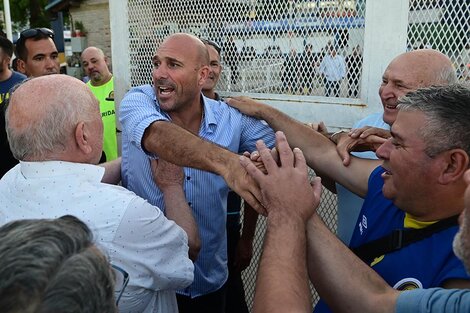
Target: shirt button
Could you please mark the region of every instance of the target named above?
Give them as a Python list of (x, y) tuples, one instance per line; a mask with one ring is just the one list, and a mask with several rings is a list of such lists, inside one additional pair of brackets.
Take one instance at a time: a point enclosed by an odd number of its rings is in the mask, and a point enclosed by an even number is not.
[(187, 176), (186, 179), (189, 180), (192, 178), (189, 176)]

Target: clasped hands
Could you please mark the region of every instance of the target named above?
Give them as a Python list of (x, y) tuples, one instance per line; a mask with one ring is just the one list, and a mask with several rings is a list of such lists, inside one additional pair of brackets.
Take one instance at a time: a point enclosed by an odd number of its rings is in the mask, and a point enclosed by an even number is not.
[(265, 210), (266, 215), (275, 214), (281, 214), (286, 216), (286, 218), (295, 217), (299, 217), (306, 222), (314, 213), (320, 202), (321, 192), (321, 182), (318, 176), (311, 182), (308, 175), (308, 169), (305, 158), (301, 150), (297, 148), (291, 149), (284, 134), (278, 131), (276, 134), (276, 147), (272, 150), (267, 147), (261, 140), (256, 143), (257, 150), (248, 156), (247, 153), (240, 157), (240, 162), (247, 172), (259, 186), (261, 190), (261, 199), (258, 199)]

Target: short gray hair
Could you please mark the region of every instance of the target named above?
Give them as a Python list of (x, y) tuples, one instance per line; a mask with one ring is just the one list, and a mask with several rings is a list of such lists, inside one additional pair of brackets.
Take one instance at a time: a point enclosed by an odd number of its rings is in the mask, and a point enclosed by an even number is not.
[(458, 82), (458, 79), (456, 71), (454, 67), (452, 66), (443, 66), (437, 74), (436, 79), (440, 86), (441, 85), (447, 85), (454, 84)]
[(435, 86), (427, 88), (422, 88), (409, 93), (399, 100), (398, 108), (402, 111), (420, 111), (424, 113), (426, 117), (426, 125), (420, 131), (420, 135), (423, 139), (426, 145), (426, 152), (430, 157), (434, 157), (441, 152), (457, 148), (462, 149), (470, 156), (470, 86), (462, 84), (452, 84), (447, 86)]
[(20, 220), (9, 223), (0, 228), (0, 306), (3, 313), (24, 312), (39, 312), (43, 313), (64, 312), (72, 313), (91, 312), (116, 313), (117, 309), (115, 305), (113, 275), (106, 257), (97, 250), (93, 243), (93, 237), (89, 228), (78, 219), (72, 216), (65, 216), (58, 219), (26, 220)]
[(21, 129), (22, 130), (11, 127), (11, 117), (9, 113), (11, 106), (14, 105), (15, 93), (20, 89), (21, 85), (19, 85), (11, 92), (5, 115), (5, 126), (11, 152), (16, 159), (21, 160), (29, 159), (36, 160), (47, 160), (47, 156), (57, 151), (63, 150), (76, 126), (79, 121), (89, 121), (91, 106), (85, 104), (90, 100), (91, 94), (86, 94), (82, 91), (65, 87), (57, 86), (58, 89), (57, 94), (42, 114), (41, 119)]

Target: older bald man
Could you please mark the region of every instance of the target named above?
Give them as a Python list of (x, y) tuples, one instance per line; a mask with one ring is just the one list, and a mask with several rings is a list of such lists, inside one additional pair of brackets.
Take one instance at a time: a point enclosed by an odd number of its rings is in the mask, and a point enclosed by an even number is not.
[[(166, 218), (159, 208), (121, 187), (102, 183), (104, 169), (96, 165), (101, 157), (103, 137), (103, 126), (97, 100), (86, 85), (78, 79), (63, 75), (49, 75), (27, 81), (12, 93), (6, 115), (6, 128), (12, 152), (20, 162), (0, 180), (0, 224), (23, 218), (56, 218), (66, 214), (78, 217), (90, 227), (96, 236), (97, 242), (106, 252), (112, 262), (128, 272), (130, 279), (119, 306), (119, 312), (177, 312), (175, 290), (183, 288), (192, 283), (194, 266), (188, 256), (188, 237), (198, 236), (194, 222), (189, 228), (187, 221), (192, 219), (192, 212), (185, 202), (166, 202), (166, 211), (170, 210), (180, 220), (171, 221)], [(183, 220), (184, 230), (177, 225)], [(41, 98), (30, 96), (40, 94)], [(178, 189), (183, 193), (181, 184)]]

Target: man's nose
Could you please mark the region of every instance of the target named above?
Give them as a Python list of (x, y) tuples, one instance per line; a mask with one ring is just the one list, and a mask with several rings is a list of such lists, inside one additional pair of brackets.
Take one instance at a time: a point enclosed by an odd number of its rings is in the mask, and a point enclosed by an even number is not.
[(386, 83), (385, 85), (381, 86), (380, 90), (380, 94), (382, 98), (389, 98), (394, 96), (393, 92), (393, 88), (392, 88), (390, 83)]
[(391, 142), (392, 138), (388, 138), (376, 151), (376, 154), (378, 158), (384, 160), (388, 160), (390, 155), (391, 150), (393, 146)]
[(46, 57), (46, 64), (47, 68), (55, 68), (58, 61), (52, 58), (48, 57), (47, 59)]

